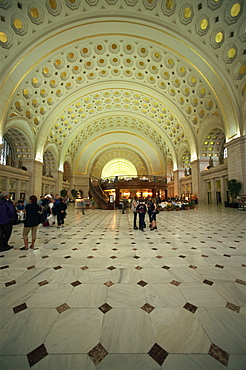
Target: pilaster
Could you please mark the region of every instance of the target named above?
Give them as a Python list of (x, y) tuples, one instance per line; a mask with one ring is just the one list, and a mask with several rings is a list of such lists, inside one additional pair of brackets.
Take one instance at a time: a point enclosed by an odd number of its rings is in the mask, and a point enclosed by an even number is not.
[(242, 188), (241, 193), (245, 193), (246, 191), (246, 136), (244, 136), (232, 140), (224, 145), (227, 149), (228, 172), (228, 179), (235, 179), (242, 183)]

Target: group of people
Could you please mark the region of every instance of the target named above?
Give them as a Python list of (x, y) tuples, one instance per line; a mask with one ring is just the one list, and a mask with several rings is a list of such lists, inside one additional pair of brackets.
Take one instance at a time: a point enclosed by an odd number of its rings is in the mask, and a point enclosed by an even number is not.
[[(56, 217), (59, 228), (64, 226), (64, 220), (66, 216), (66, 212), (67, 206), (64, 199), (59, 197), (58, 195), (54, 198), (50, 194), (40, 197), (39, 202), (35, 195), (29, 196), (30, 203), (26, 204), (24, 210), (25, 216), (23, 220), (24, 224), (23, 233), (24, 246), (20, 250), (28, 250), (28, 235), (31, 230), (31, 243), (30, 248), (34, 250), (34, 246), (36, 239), (38, 226), (41, 223), (46, 226), (55, 224)], [(17, 223), (19, 218), (18, 216), (18, 212), (15, 205), (11, 201), (9, 192), (3, 191), (0, 195), (0, 252), (9, 250), (13, 247), (8, 244), (12, 231), (13, 225)], [(53, 216), (52, 221), (50, 216)]]
[[(144, 228), (146, 228), (145, 217), (146, 213), (148, 213), (149, 219), (149, 226), (151, 231), (153, 230), (157, 230), (156, 217), (157, 213), (160, 213), (158, 212), (157, 203), (158, 205), (157, 200), (156, 198), (150, 198), (150, 197), (146, 199), (142, 198), (138, 199), (136, 195), (132, 202), (132, 209), (134, 216), (133, 222), (133, 226), (135, 230), (140, 229), (138, 230), (144, 231)], [(137, 215), (139, 215), (139, 228), (137, 225)]]
[(64, 225), (64, 220), (66, 216), (66, 212), (67, 208), (66, 199), (62, 198), (61, 198), (58, 193), (54, 198), (51, 194), (48, 194), (44, 196), (41, 196), (37, 204), (41, 207), (42, 211), (42, 220), (43, 226), (47, 227), (48, 226), (54, 226), (56, 223), (56, 219), (57, 221), (57, 228), (63, 227)]

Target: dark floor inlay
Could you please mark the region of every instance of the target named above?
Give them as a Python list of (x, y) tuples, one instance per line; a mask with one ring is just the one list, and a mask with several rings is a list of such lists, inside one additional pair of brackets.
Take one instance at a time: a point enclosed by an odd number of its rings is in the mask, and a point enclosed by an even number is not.
[(142, 280), (137, 283), (137, 284), (143, 287), (147, 285), (148, 283)]
[(95, 258), (93, 256), (89, 256), (86, 258), (90, 259)]
[(21, 255), (23, 256), (19, 256), (19, 258), (26, 258), (26, 255)]
[(169, 283), (176, 286), (179, 286), (181, 283), (175, 280), (173, 280)]
[(56, 270), (58, 270), (62, 268), (61, 266), (57, 266), (53, 268)]
[(144, 268), (140, 266), (136, 266), (135, 269), (140, 270)]
[(210, 350), (209, 350), (208, 354), (212, 356), (215, 359), (224, 365), (227, 366), (229, 359), (229, 354), (225, 351), (223, 350), (219, 347), (214, 344), (211, 344)]
[(202, 282), (205, 284), (212, 286), (213, 284), (213, 282), (206, 279)]
[(39, 286), (43, 286), (44, 285), (49, 284), (47, 280), (45, 280), (43, 281), (38, 283)]
[(113, 307), (108, 304), (106, 303), (97, 308), (99, 309), (99, 310), (105, 314), (105, 313), (109, 312), (112, 308)]
[(28, 308), (27, 307), (26, 303), (24, 303), (22, 304), (17, 306), (13, 308), (13, 310), (15, 314), (24, 310)]
[(186, 258), (186, 256), (182, 255), (178, 256), (181, 258)]
[(111, 249), (115, 251), (119, 249), (116, 248)]
[(222, 255), (226, 257), (231, 257), (231, 255), (226, 254)]
[(107, 268), (110, 270), (113, 270), (117, 268), (113, 266), (111, 266)]
[(99, 343), (99, 344), (92, 349), (88, 354), (91, 359), (95, 365), (97, 365), (106, 357), (108, 353), (104, 347)]
[(238, 313), (240, 312), (240, 309), (241, 307), (229, 302), (227, 302), (226, 307), (227, 308), (232, 310)]
[(194, 265), (189, 265), (189, 268), (196, 269), (198, 267)]
[(82, 284), (81, 282), (77, 280), (77, 281), (72, 282), (71, 285), (75, 287)]
[(242, 284), (242, 285), (246, 285), (246, 281), (240, 279), (236, 279), (236, 282)]
[(187, 302), (183, 307), (184, 308), (189, 311), (193, 313), (196, 313), (194, 312), (198, 309), (197, 308), (196, 306), (192, 304)]
[(246, 267), (246, 264), (243, 264), (240, 266), (245, 267)]
[(26, 268), (29, 270), (35, 268), (35, 265), (33, 265)]
[(170, 268), (171, 267), (165, 265), (161, 267), (164, 269), (169, 270)]
[(63, 258), (67, 259), (71, 258), (71, 256), (66, 256)]
[(84, 266), (80, 268), (83, 270), (85, 270), (89, 268), (90, 267)]
[(108, 281), (103, 284), (106, 285), (108, 287), (109, 287), (113, 285), (115, 284), (111, 281)]
[(225, 268), (223, 267), (225, 266), (221, 265), (216, 264), (215, 267), (222, 269)]
[(27, 355), (30, 367), (31, 367), (48, 355), (48, 353), (43, 343), (42, 345), (41, 345), (28, 354)]
[(5, 284), (6, 287), (16, 284), (16, 282), (17, 281), (14, 280), (10, 281), (6, 283)]
[(152, 347), (148, 353), (148, 355), (149, 355), (161, 366), (165, 360), (168, 355), (168, 351), (167, 353), (161, 346), (159, 346), (156, 342), (153, 347)]
[(116, 259), (118, 257), (114, 256), (109, 257), (112, 259)]
[(141, 258), (139, 256), (134, 256), (133, 258), (137, 259)]
[(150, 313), (156, 308), (148, 303), (145, 303), (141, 308), (141, 309), (150, 314)]
[(56, 310), (59, 312), (57, 313), (61, 313), (65, 311), (70, 308), (67, 304), (68, 303), (65, 303), (57, 307), (56, 306)]

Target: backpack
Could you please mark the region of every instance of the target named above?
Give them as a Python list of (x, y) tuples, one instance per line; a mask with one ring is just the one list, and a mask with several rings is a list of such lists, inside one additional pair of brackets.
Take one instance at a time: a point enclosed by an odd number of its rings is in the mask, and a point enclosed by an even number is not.
[(133, 212), (136, 212), (137, 204), (138, 206), (138, 201), (134, 200), (132, 202), (132, 207), (131, 207)]
[(140, 213), (145, 213), (146, 212), (146, 208), (145, 204), (141, 204), (141, 202), (137, 207), (137, 211)]

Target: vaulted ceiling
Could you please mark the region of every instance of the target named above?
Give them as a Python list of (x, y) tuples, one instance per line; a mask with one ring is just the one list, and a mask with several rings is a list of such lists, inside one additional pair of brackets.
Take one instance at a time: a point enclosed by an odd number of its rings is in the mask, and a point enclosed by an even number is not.
[(94, 173), (99, 175), (103, 165), (116, 156), (130, 160), (139, 170), (149, 173), (166, 175), (169, 164), (173, 163), (174, 169), (185, 167), (184, 156), (191, 161), (201, 157), (218, 156), (225, 142), (245, 134), (246, 17), (245, 4), (242, 0), (233, 1), (213, 0), (202, 1), (154, 0), (12, 0), (0, 0), (0, 61), (1, 65), (0, 86), (1, 133), (12, 145), (17, 157), (29, 158), (42, 161), (52, 155), (55, 168), (62, 170), (65, 162), (69, 163), (73, 173), (82, 174)]

